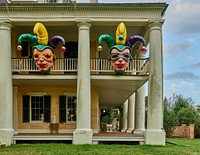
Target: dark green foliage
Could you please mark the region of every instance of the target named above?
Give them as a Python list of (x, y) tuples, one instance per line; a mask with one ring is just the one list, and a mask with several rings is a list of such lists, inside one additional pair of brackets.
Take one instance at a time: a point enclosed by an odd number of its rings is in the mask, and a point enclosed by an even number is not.
[(166, 132), (169, 132), (173, 130), (175, 126), (179, 125), (178, 124), (178, 119), (175, 114), (173, 109), (167, 99), (166, 97), (164, 100), (164, 121), (163, 126)]
[(200, 127), (200, 111), (198, 107), (196, 108), (194, 105), (194, 103), (191, 98), (185, 98), (181, 95), (173, 95), (172, 97), (168, 99), (166, 97), (164, 100), (164, 129), (169, 132), (172, 131), (175, 126), (183, 124), (187, 124), (187, 125), (191, 124), (195, 124), (195, 137), (199, 137), (200, 135), (199, 131)]

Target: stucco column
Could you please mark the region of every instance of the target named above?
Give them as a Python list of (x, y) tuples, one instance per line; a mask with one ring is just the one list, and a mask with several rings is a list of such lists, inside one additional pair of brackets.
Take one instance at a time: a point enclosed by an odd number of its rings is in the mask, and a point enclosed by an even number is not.
[(135, 94), (136, 93), (132, 94), (128, 100), (128, 115), (127, 124), (127, 128), (126, 132), (128, 133), (132, 133), (135, 125)]
[(159, 145), (165, 145), (165, 133), (163, 130), (163, 62), (162, 41), (162, 22), (156, 21), (154, 22), (150, 22), (149, 26), (150, 48), (150, 69), (149, 76), (148, 97), (148, 107), (147, 122), (146, 143), (146, 144)]
[(12, 101), (13, 103), (12, 96), (12, 80), (11, 61), (11, 25), (9, 21), (0, 21), (0, 139), (1, 143), (5, 143), (8, 146), (12, 144), (13, 133), (13, 129), (12, 122), (13, 124), (12, 109)]
[[(134, 134), (144, 134), (145, 128), (145, 90), (144, 85), (142, 86), (137, 90), (136, 89), (135, 96), (135, 125)], [(137, 55), (137, 56), (139, 59), (143, 59), (144, 58), (144, 54), (146, 53), (139, 51)], [(141, 64), (140, 65), (142, 66), (144, 62), (144, 61), (141, 60)]]
[(92, 137), (93, 133), (91, 129), (91, 95), (90, 74), (90, 30), (91, 24), (87, 22), (81, 21), (83, 22), (78, 22), (79, 39), (78, 46), (78, 65), (77, 86), (77, 114), (76, 129), (73, 134), (73, 143), (76, 144), (91, 144), (92, 142)]
[(128, 113), (128, 100), (126, 100), (123, 105), (123, 109), (122, 120), (122, 127), (121, 132), (125, 132), (127, 128), (127, 119), (128, 115), (127, 117)]

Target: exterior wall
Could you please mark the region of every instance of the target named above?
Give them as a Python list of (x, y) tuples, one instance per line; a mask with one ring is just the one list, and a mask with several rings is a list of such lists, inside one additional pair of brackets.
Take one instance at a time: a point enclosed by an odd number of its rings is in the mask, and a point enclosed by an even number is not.
[(189, 124), (191, 125), (186, 126), (186, 124), (182, 124), (181, 126), (177, 126), (170, 135), (172, 137), (180, 137), (194, 139), (194, 124)]
[(98, 87), (92, 87), (91, 92), (91, 128), (92, 128), (94, 133), (96, 133), (100, 131), (100, 123), (99, 125), (100, 120), (99, 115), (99, 94)]
[[(57, 122), (59, 122), (59, 96), (62, 95), (69, 93), (73, 93), (76, 94), (76, 86), (66, 87), (60, 87), (62, 86), (56, 87), (50, 87), (46, 86), (42, 87), (30, 86), (19, 86), (18, 89), (18, 100), (17, 98), (18, 106), (17, 110), (18, 112), (18, 132), (21, 133), (25, 132), (26, 133), (33, 133), (37, 132), (44, 133), (49, 133), (49, 123), (23, 123), (22, 120), (22, 96), (27, 94), (28, 93), (47, 93), (47, 95), (51, 95), (51, 120), (55, 114)], [(99, 118), (98, 111), (99, 101), (98, 92), (98, 88), (96, 87), (92, 87), (91, 102), (92, 106), (91, 107), (91, 113), (92, 117), (91, 124), (92, 128), (96, 133), (98, 130), (98, 116)], [(76, 127), (76, 123), (70, 123), (72, 122), (68, 123), (60, 123), (59, 126), (59, 133), (72, 133), (73, 131)]]

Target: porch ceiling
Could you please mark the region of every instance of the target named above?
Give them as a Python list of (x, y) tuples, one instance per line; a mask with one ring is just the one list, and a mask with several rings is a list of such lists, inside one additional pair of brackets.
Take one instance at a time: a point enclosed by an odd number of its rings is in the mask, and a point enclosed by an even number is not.
[(93, 86), (98, 86), (99, 90), (99, 94), (100, 104), (101, 107), (115, 107), (120, 106), (139, 88), (148, 80), (148, 76), (119, 76), (113, 75), (115, 76), (91, 76)]
[[(127, 76), (105, 75), (91, 75), (91, 85), (93, 86), (97, 86), (99, 90), (99, 103), (101, 107), (116, 107), (120, 106), (140, 87), (148, 80), (148, 76)], [(49, 76), (41, 75), (13, 75), (13, 85), (16, 86), (31, 86), (31, 85), (43, 87), (41, 86), (76, 86), (77, 82), (77, 76), (75, 75), (69, 75), (65, 76), (61, 75), (53, 75)]]

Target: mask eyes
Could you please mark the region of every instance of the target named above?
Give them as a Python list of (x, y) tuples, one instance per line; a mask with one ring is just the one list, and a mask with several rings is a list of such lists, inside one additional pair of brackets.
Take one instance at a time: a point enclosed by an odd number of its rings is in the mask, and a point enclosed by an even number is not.
[(128, 53), (126, 53), (122, 55), (124, 59), (129, 60), (131, 59), (131, 55)]
[(114, 53), (110, 55), (110, 59), (113, 60), (117, 60), (119, 58), (119, 54), (116, 54)]
[(44, 57), (47, 59), (52, 59), (52, 55), (48, 54), (44, 54)]
[(38, 58), (43, 58), (44, 60), (51, 61), (54, 59), (54, 55), (50, 53), (39, 54), (37, 53), (33, 55), (34, 60), (37, 61), (40, 59)]
[(131, 56), (130, 53), (119, 54), (117, 53), (111, 53), (110, 58), (110, 60), (115, 61), (119, 59), (120, 58), (124, 59), (126, 61), (131, 60)]
[(39, 54), (35, 54), (33, 57), (34, 59), (38, 59), (39, 58)]

